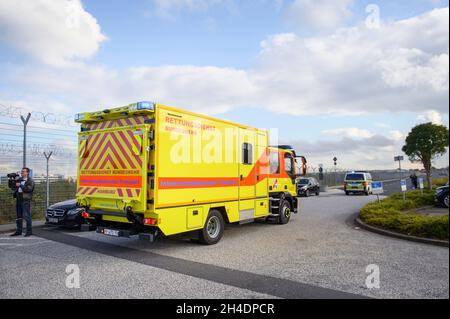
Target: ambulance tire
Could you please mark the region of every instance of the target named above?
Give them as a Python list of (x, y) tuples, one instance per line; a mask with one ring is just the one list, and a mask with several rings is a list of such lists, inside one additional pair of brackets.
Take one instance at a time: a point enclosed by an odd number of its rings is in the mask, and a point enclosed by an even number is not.
[(287, 224), (289, 221), (292, 213), (292, 209), (290, 204), (289, 201), (285, 200), (282, 200), (280, 203), (279, 214), (279, 224)]
[(219, 242), (223, 235), (225, 223), (222, 215), (219, 211), (215, 210), (211, 210), (208, 215), (207, 219), (204, 226), (202, 230), (200, 230), (200, 234), (199, 238), (201, 243), (207, 245), (213, 245)]

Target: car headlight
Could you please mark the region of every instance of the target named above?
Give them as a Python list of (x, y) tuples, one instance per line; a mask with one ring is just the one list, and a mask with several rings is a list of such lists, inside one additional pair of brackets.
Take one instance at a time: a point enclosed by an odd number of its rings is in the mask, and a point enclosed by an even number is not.
[(67, 215), (75, 215), (80, 213), (85, 209), (83, 208), (74, 208), (76, 209), (72, 209), (68, 211)]

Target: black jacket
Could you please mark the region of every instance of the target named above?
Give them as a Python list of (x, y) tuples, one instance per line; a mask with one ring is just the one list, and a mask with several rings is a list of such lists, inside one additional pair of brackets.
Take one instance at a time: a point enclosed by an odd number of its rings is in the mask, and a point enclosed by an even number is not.
[[(14, 193), (14, 198), (18, 198), (17, 197), (19, 193), (18, 191), (20, 187), (22, 189), (22, 198), (25, 200), (31, 200), (32, 198), (32, 194), (34, 190), (35, 184), (33, 180), (29, 176), (28, 178), (24, 185), (19, 185), (21, 186), (17, 188), (16, 189)], [(18, 182), (22, 182), (24, 178), (20, 178)]]

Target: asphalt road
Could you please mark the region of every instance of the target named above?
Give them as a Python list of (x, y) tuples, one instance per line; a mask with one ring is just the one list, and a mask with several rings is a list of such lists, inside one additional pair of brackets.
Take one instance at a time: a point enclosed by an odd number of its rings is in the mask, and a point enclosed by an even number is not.
[[(358, 298), (363, 297), (386, 298), (449, 298), (449, 249), (386, 237), (355, 228), (353, 221), (356, 213), (365, 203), (374, 200), (375, 196), (345, 196), (342, 191), (332, 191), (317, 197), (303, 198), (301, 214), (294, 215), (288, 225), (277, 225), (262, 223), (228, 226), (220, 243), (214, 246), (202, 246), (181, 238), (167, 238), (152, 244), (132, 239), (120, 239), (108, 237), (91, 232), (83, 233), (51, 228), (37, 228), (33, 231), (36, 235), (29, 238), (10, 238), (5, 234), (0, 234), (0, 298), (220, 298)], [(80, 288), (70, 289), (66, 287), (66, 266), (74, 263), (80, 268)], [(365, 283), (367, 275), (366, 267), (371, 264), (377, 264), (380, 270), (380, 289), (368, 289)]]

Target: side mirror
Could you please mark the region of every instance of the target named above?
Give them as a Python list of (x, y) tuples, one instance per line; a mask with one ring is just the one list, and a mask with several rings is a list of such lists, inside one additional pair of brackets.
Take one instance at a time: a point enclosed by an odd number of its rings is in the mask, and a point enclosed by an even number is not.
[(299, 172), (296, 172), (296, 175), (297, 177), (304, 176), (307, 174), (307, 161), (305, 157), (303, 156), (297, 156), (296, 158), (296, 162), (298, 163), (297, 159), (300, 159), (301, 163), (299, 163), (300, 165), (298, 166), (299, 170)]

